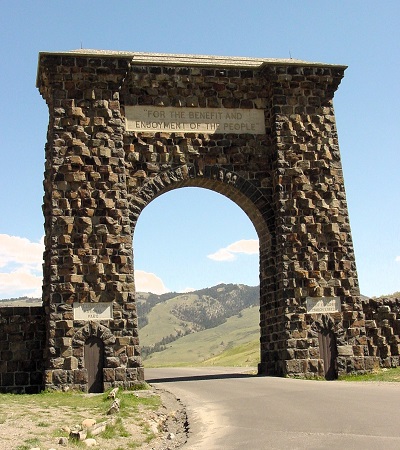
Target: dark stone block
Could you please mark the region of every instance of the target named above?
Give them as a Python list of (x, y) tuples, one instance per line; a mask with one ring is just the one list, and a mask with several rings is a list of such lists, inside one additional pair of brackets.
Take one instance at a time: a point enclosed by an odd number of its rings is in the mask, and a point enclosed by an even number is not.
[(44, 376), (42, 371), (38, 372), (31, 372), (30, 375), (30, 383), (28, 383), (32, 386), (38, 385), (41, 386), (43, 385), (43, 380)]
[(30, 386), (26, 386), (24, 389), (25, 393), (28, 394), (36, 394), (40, 393), (43, 389), (42, 386), (38, 385), (34, 385)]
[(1, 385), (6, 387), (9, 386), (14, 386), (15, 384), (15, 382), (14, 373), (3, 373), (1, 376)]
[(15, 375), (15, 385), (20, 386), (24, 386), (29, 385), (30, 381), (30, 377), (29, 373), (23, 372), (16, 372)]

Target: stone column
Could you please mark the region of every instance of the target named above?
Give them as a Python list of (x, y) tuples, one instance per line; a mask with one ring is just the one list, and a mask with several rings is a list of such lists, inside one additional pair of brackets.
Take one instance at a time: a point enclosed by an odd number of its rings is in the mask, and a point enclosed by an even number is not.
[[(138, 340), (136, 309), (133, 296), (134, 290), (132, 239), (127, 196), (123, 141), (124, 126), (119, 100), (119, 92), (129, 65), (128, 59), (77, 57), (70, 55), (42, 55), (39, 88), (49, 107), (50, 120), (46, 150), (45, 189), (44, 205), (45, 225), (44, 302), (48, 323), (46, 366), (46, 386), (58, 388), (69, 383), (85, 391), (87, 370), (84, 366), (83, 341), (74, 337), (85, 327), (93, 334), (97, 335), (100, 325), (105, 348), (104, 386), (130, 385), (143, 377)], [(74, 320), (73, 306), (77, 304), (98, 304), (99, 302), (112, 304), (112, 316), (88, 326), (88, 320)]]
[(333, 95), (339, 84), (345, 68), (333, 67), (282, 66), (264, 67), (264, 75), (271, 84), (273, 117), (272, 137), (275, 142), (276, 158), (273, 172), (276, 219), (276, 234), (277, 306), (281, 320), (276, 336), (275, 349), (280, 356), (279, 371), (284, 374), (307, 374), (311, 376), (323, 374), (316, 335), (311, 324), (322, 317), (307, 313), (306, 297), (340, 297), (342, 313), (331, 314), (338, 350), (338, 373), (346, 372), (353, 367), (357, 370), (364, 369), (364, 355), (368, 355), (364, 318), (360, 302), (357, 275), (349, 221), (333, 106)]

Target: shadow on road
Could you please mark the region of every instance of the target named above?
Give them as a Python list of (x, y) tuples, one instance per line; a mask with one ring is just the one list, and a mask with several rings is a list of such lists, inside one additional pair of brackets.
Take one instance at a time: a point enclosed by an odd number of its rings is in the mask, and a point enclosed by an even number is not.
[(236, 373), (232, 373), (230, 374), (217, 374), (184, 376), (169, 377), (151, 378), (144, 380), (148, 383), (155, 383), (174, 382), (188, 381), (211, 380), (222, 379), (245, 378), (252, 378), (260, 376), (256, 374)]

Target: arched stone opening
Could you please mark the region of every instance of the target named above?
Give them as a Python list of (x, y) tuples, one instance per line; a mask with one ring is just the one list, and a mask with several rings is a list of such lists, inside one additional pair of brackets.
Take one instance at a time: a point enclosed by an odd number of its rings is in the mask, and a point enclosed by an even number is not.
[(334, 315), (321, 314), (319, 317), (315, 315), (310, 315), (308, 319), (308, 337), (309, 341), (308, 346), (315, 349), (314, 353), (316, 357), (314, 361), (310, 363), (312, 370), (319, 376), (325, 377), (328, 380), (333, 380), (338, 377), (340, 361), (338, 357), (338, 345), (345, 345), (345, 332), (339, 317)]
[(76, 387), (86, 392), (102, 392), (106, 389), (105, 387), (108, 380), (107, 369), (112, 366), (111, 359), (114, 355), (114, 346), (116, 339), (110, 329), (102, 325), (96, 321), (92, 321), (79, 328), (72, 338), (72, 349), (74, 356), (74, 363), (70, 370)]
[[(272, 250), (271, 246), (272, 238), (261, 212), (259, 208), (262, 204), (265, 208), (268, 203), (259, 191), (255, 189), (239, 175), (217, 166), (204, 168), (204, 172), (198, 177), (185, 166), (180, 166), (158, 175), (145, 183), (132, 197), (133, 225), (133, 233), (141, 211), (155, 199), (167, 192), (186, 187), (204, 188), (223, 195), (234, 202), (249, 218), (255, 229), (259, 239), (259, 273), (260, 295), (260, 335), (261, 343), (271, 338), (265, 335), (267, 318), (266, 311), (272, 310), (268, 302), (274, 307), (275, 291), (271, 289), (275, 282), (275, 270), (274, 261), (271, 257)], [(260, 354), (266, 355), (262, 344)]]

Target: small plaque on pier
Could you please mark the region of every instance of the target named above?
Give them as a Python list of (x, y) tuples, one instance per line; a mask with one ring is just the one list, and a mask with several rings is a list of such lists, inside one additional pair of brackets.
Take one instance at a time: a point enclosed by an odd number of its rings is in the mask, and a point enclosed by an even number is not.
[(73, 307), (74, 315), (74, 320), (84, 320), (88, 321), (93, 320), (103, 320), (112, 319), (113, 317), (112, 303), (74, 303)]
[(306, 299), (307, 313), (313, 314), (322, 313), (332, 313), (341, 311), (341, 304), (340, 297), (307, 297)]

